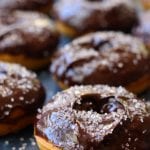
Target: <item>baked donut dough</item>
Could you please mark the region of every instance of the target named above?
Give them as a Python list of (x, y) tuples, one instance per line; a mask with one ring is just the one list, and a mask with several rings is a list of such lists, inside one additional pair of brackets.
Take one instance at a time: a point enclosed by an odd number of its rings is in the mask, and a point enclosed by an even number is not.
[(35, 126), (35, 137), (38, 145), (41, 150), (63, 150), (61, 149), (70, 150), (150, 150), (150, 113), (147, 112), (146, 104), (142, 101), (138, 99), (131, 93), (130, 93), (121, 87), (118, 88), (100, 85), (94, 86), (76, 86), (64, 91), (57, 94), (52, 99), (42, 110), (40, 114), (38, 114), (37, 119)]
[(137, 15), (131, 0), (57, 0), (53, 7), (54, 13), (53, 13), (58, 29), (61, 33), (71, 37), (77, 36), (85, 33), (100, 30), (121, 30), (127, 32), (129, 32), (133, 26), (137, 21)]
[(0, 0), (0, 9), (3, 9), (4, 11), (7, 10), (33, 10), (40, 11), (44, 13), (48, 13), (50, 11), (52, 4), (52, 0)]
[(15, 64), (3, 63), (5, 62), (0, 62), (0, 136), (15, 132), (16, 132), (31, 124), (35, 121), (35, 116), (39, 107), (41, 107), (45, 99), (45, 92), (40, 82), (37, 78), (36, 74), (19, 65)]
[(65, 88), (69, 87), (73, 85), (102, 84), (107, 84), (113, 86), (117, 86), (121, 85), (125, 87), (129, 90), (133, 92), (138, 93), (144, 90), (150, 86), (150, 56), (148, 52), (145, 48), (143, 43), (137, 39), (128, 35), (122, 33), (108, 32), (95, 32), (97, 33), (92, 33), (81, 37), (74, 40), (70, 43), (65, 46), (59, 51), (55, 55), (55, 57), (50, 68), (50, 70), (61, 88)]
[(15, 11), (14, 12), (4, 11), (0, 10), (0, 60), (5, 61), (19, 63), (31, 69), (39, 69), (49, 64), (51, 55), (55, 49), (57, 45), (58, 41), (58, 34), (53, 23), (46, 15), (39, 13), (35, 12), (31, 12)]
[(149, 50), (150, 50), (150, 11), (144, 11), (146, 12), (142, 12), (140, 16), (139, 24), (134, 28), (133, 29), (133, 34), (138, 37), (142, 39)]

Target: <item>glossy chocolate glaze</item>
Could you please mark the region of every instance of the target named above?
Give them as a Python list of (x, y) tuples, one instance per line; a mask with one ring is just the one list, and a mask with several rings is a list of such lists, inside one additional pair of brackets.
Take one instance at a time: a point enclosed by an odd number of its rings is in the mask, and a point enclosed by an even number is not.
[(101, 85), (97, 85), (95, 86), (76, 86), (64, 91), (57, 94), (52, 99), (46, 106), (44, 106), (41, 112), (37, 117), (37, 122), (35, 126), (35, 134), (41, 137), (50, 142), (61, 149), (74, 150), (115, 150), (150, 150), (150, 115), (146, 109), (146, 105), (143, 101), (139, 100), (131, 93), (130, 93), (121, 87), (118, 88)]
[(53, 0), (0, 0), (0, 9), (13, 10), (19, 9), (22, 10), (37, 10), (41, 9), (45, 7), (47, 7), (47, 5), (51, 5), (52, 1)]
[(59, 51), (56, 53), (56, 57), (53, 61), (50, 69), (57, 81), (63, 82), (67, 86), (85, 84), (83, 85), (92, 84), (106, 84), (116, 86), (121, 85), (126, 86), (135, 81), (139, 79), (145, 75), (150, 75), (150, 57), (148, 53), (143, 44), (137, 39), (125, 34), (112, 32), (99, 32), (95, 33), (92, 33), (76, 39), (69, 44), (65, 46)]
[(58, 34), (53, 23), (46, 15), (36, 12), (30, 12), (16, 11), (12, 12), (8, 11), (2, 11), (1, 9), (0, 14), (0, 54), (24, 55), (28, 56), (32, 58), (37, 57), (41, 58), (42, 57), (48, 57), (55, 49), (58, 43)]
[(23, 67), (19, 65), (15, 64), (11, 64), (2, 62), (0, 62), (0, 123), (4, 122), (7, 123), (15, 122), (15, 119), (19, 119), (17, 118), (11, 119), (10, 117), (12, 112), (16, 110), (16, 109), (20, 109), (24, 111), (26, 113), (23, 115), (34, 115), (37, 111), (38, 108), (41, 107), (45, 99), (45, 92), (40, 82), (37, 78), (36, 74), (27, 70)]
[(59, 0), (54, 6), (54, 17), (59, 21), (75, 29), (78, 33), (79, 34), (81, 34), (93, 31), (102, 30), (118, 30), (129, 31), (137, 21), (137, 16), (132, 3), (130, 0), (93, 0), (95, 1), (89, 0)]
[(148, 48), (149, 50), (150, 48), (150, 11), (145, 11), (147, 12), (143, 12), (140, 16), (140, 20), (139, 23), (133, 30), (133, 34), (138, 37), (142, 39)]

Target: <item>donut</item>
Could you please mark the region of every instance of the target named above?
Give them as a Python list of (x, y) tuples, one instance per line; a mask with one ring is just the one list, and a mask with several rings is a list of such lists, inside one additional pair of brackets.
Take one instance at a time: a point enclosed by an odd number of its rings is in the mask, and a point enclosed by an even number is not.
[(119, 30), (127, 32), (129, 32), (134, 24), (137, 22), (137, 15), (133, 5), (131, 1), (129, 0), (106, 0), (108, 1), (102, 0), (93, 0), (95, 1), (89, 0), (59, 0), (54, 4), (53, 9), (53, 15), (56, 20), (56, 24), (58, 29), (61, 33), (70, 37), (74, 37), (88, 32), (91, 32), (99, 30)]
[(138, 37), (142, 39), (149, 50), (150, 50), (150, 11), (146, 11), (146, 12), (141, 13), (140, 17), (140, 21), (139, 21), (138, 25), (133, 28), (133, 34)]
[(121, 85), (125, 87), (130, 91), (137, 93), (139, 93), (144, 90), (150, 86), (150, 56), (147, 50), (142, 42), (136, 38), (129, 35), (124, 34), (120, 32), (94, 32), (96, 33), (91, 33), (78, 38), (74, 40), (70, 43), (64, 46), (61, 50), (56, 53), (53, 59), (50, 67), (50, 71), (62, 89), (68, 88), (73, 85), (84, 85), (93, 84), (91, 85), (100, 84), (107, 84), (111, 86), (119, 86)]
[(150, 9), (150, 1), (148, 0), (141, 0), (141, 2), (144, 8), (146, 9)]
[(40, 69), (45, 66), (49, 64), (51, 55), (55, 50), (57, 46), (59, 37), (54, 24), (47, 16), (41, 13), (36, 12), (14, 11), (13, 12), (0, 10), (0, 60), (10, 62), (18, 63), (23, 65), (30, 69)]
[(66, 90), (57, 94), (52, 99), (47, 105), (43, 107), (42, 111), (37, 115), (37, 119), (34, 130), (34, 134), (38, 145), (41, 150), (60, 150), (64, 149), (69, 150), (122, 150), (150, 150), (150, 114), (147, 110), (144, 101), (137, 99), (135, 95), (127, 91), (121, 87), (116, 88), (103, 85), (98, 85), (92, 86), (88, 85), (86, 86), (76, 86)]
[(0, 61), (0, 136), (16, 132), (22, 129), (31, 124), (35, 121), (37, 110), (37, 109), (41, 107), (45, 99), (45, 91), (39, 80), (37, 78), (36, 74), (28, 70), (24, 67), (17, 64), (13, 64), (7, 63)]
[(7, 10), (32, 10), (39, 11), (45, 13), (49, 13), (50, 10), (52, 5), (52, 0), (0, 0), (0, 9), (3, 9), (4, 11)]

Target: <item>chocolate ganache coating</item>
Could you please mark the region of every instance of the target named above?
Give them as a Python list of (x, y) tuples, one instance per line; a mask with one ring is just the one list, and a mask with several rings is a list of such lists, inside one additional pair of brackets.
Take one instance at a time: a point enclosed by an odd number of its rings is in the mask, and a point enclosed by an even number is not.
[(81, 34), (87, 32), (98, 30), (118, 30), (129, 31), (137, 21), (137, 15), (133, 5), (131, 1), (129, 0), (93, 0), (95, 1), (89, 0), (59, 0), (54, 6), (53, 11), (54, 9), (54, 17), (59, 21), (77, 30), (79, 34)]
[(39, 57), (37, 58), (45, 57), (49, 56), (55, 49), (57, 45), (58, 41), (58, 34), (53, 23), (46, 15), (37, 12), (33, 12), (27, 11), (29, 12), (17, 11), (12, 11), (14, 12), (8, 11), (4, 11), (0, 10), (0, 54), (6, 54), (19, 55), (19, 54), (28, 56), (32, 58), (33, 57)]
[(67, 87), (73, 85), (78, 84), (78, 85), (82, 84), (86, 85), (87, 84), (107, 84), (115, 86), (120, 86), (118, 85), (126, 86), (131, 83), (134, 82), (145, 75), (150, 75), (150, 56), (144, 46), (142, 42), (137, 39), (119, 32), (115, 33), (116, 32), (96, 32), (81, 37), (74, 40), (70, 43), (65, 46), (59, 51), (56, 54), (55, 58), (52, 63), (50, 70), (53, 74), (56, 79), (57, 80), (64, 83)]
[(146, 105), (143, 101), (136, 98), (136, 96), (130, 93), (121, 87), (116, 88), (103, 85), (97, 85), (93, 86), (76, 86), (56, 94), (48, 104), (44, 106), (41, 112), (37, 117), (37, 122), (35, 126), (35, 133), (39, 136), (54, 144), (57, 147), (61, 149), (72, 150), (98, 150), (96, 149), (105, 150), (146, 150), (150, 149), (150, 114), (147, 110)]
[(25, 115), (31, 115), (36, 114), (38, 108), (41, 107), (45, 99), (45, 91), (39, 80), (37, 78), (36, 74), (19, 65), (15, 64), (11, 64), (2, 62), (0, 62), (0, 122), (6, 123), (10, 123), (16, 120), (10, 118), (12, 112), (16, 109), (22, 109), (25, 113)]
[(25, 10), (37, 10), (47, 6), (48, 4), (49, 6), (52, 2), (52, 0), (0, 0), (0, 9), (14, 10), (18, 9)]

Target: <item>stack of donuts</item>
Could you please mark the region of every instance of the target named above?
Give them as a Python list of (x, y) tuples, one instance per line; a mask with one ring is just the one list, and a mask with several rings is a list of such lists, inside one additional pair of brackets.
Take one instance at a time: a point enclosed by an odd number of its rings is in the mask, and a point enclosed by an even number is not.
[[(142, 92), (150, 92), (150, 13), (149, 8), (150, 4), (149, 0), (138, 1), (130, 0), (29, 0), (0, 0), (0, 137), (10, 134), (15, 134), (26, 127), (32, 125), (34, 129), (34, 136), (40, 150), (142, 150), (150, 150), (150, 103), (145, 99), (141, 98)], [(46, 96), (51, 91), (47, 90), (38, 76), (43, 71), (51, 77), (62, 90), (47, 99)], [(49, 83), (49, 87), (54, 84)]]

